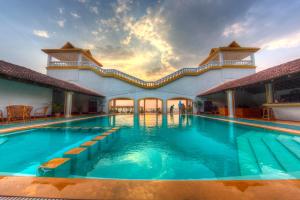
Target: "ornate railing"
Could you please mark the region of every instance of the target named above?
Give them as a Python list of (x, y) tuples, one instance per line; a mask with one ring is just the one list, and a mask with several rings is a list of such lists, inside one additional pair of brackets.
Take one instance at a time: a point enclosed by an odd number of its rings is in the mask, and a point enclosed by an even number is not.
[(222, 66), (231, 65), (254, 66), (253, 62), (250, 60), (226, 60), (222, 62), (215, 61), (196, 67), (190, 67), (182, 68), (162, 78), (155, 81), (145, 81), (136, 77), (130, 75), (115, 69), (105, 69), (93, 63), (84, 61), (85, 62), (63, 61), (54, 61), (50, 62), (48, 67), (80, 67), (92, 69), (103, 76), (118, 78), (120, 79), (144, 88), (157, 88), (186, 75), (197, 75), (206, 71), (210, 69), (221, 67)]

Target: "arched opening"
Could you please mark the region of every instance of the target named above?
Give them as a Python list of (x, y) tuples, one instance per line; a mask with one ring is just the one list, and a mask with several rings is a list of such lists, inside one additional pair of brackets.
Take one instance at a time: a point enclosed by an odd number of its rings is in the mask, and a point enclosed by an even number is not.
[(193, 113), (193, 103), (192, 99), (181, 97), (177, 97), (179, 98), (175, 98), (169, 99), (167, 101), (167, 112), (170, 113), (171, 111), (171, 106), (173, 106), (173, 113), (179, 113), (179, 104), (180, 104), (184, 105), (180, 107), (182, 107), (182, 112), (186, 113), (188, 114)]
[(162, 100), (158, 98), (144, 98), (139, 100), (139, 113), (162, 113), (163, 107)]
[(134, 100), (129, 98), (114, 98), (116, 99), (111, 99), (109, 102), (109, 113), (113, 113), (130, 114), (134, 113)]

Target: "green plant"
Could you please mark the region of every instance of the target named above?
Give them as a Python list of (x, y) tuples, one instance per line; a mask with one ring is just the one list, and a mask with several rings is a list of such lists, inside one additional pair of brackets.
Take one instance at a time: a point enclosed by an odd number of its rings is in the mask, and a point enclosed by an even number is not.
[(61, 113), (63, 110), (63, 106), (64, 105), (55, 103), (52, 105), (52, 109), (53, 113)]

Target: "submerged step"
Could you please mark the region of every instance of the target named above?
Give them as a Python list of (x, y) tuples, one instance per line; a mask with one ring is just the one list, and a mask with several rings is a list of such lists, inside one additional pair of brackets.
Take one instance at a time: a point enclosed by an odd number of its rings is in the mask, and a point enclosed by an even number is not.
[(294, 138), (293, 136), (293, 140), (296, 141), (300, 146), (300, 137), (295, 136)]
[(241, 136), (239, 137), (237, 137), (236, 143), (237, 141), (238, 154), (240, 170), (240, 174), (243, 176), (255, 175), (260, 174), (260, 170), (258, 165), (254, 154), (248, 141), (247, 137)]
[(300, 164), (299, 160), (280, 143), (277, 141), (275, 136), (267, 136), (263, 137), (263, 140), (273, 154), (277, 160), (281, 165), (287, 172), (291, 172), (300, 170)]
[(276, 175), (276, 174), (284, 172), (282, 168), (277, 161), (268, 148), (264, 143), (261, 138), (262, 137), (254, 136), (253, 137), (249, 137), (249, 141), (255, 154), (257, 160), (261, 170), (263, 174), (272, 174)]
[(292, 139), (292, 137), (287, 136), (283, 135), (279, 135), (281, 136), (277, 137), (277, 140), (282, 144), (292, 153), (299, 159), (300, 159), (300, 144), (299, 144), (295, 141)]
[(98, 141), (88, 141), (84, 143), (79, 146), (87, 148), (88, 152), (88, 157), (90, 160), (94, 158), (98, 153)]
[(88, 152), (87, 148), (83, 148), (79, 147), (78, 148), (74, 148), (64, 153), (63, 157), (66, 158), (70, 158), (71, 160), (71, 173), (74, 174), (81, 174), (83, 169), (85, 172), (87, 170), (84, 170), (84, 167), (83, 167), (88, 160)]
[(37, 172), (39, 176), (52, 177), (66, 177), (70, 175), (71, 169), (71, 165), (70, 158), (55, 158), (43, 164), (38, 168), (38, 172)]

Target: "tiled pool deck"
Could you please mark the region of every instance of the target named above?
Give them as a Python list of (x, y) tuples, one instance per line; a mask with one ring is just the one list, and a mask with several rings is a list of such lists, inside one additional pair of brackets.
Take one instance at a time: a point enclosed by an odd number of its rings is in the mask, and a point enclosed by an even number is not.
[(215, 200), (222, 200), (275, 199), (296, 200), (300, 194), (300, 180), (281, 180), (253, 181), (164, 181), (115, 180), (101, 179), (91, 179), (59, 178), (20, 177), (0, 177), (0, 194), (4, 196), (17, 196), (34, 197), (51, 198), (74, 199), (133, 199), (137, 200), (152, 199), (174, 200), (178, 199), (193, 200), (199, 199), (204, 200), (210, 199)]
[[(199, 199), (203, 200), (210, 199), (228, 199), (232, 200), (239, 199), (297, 199), (300, 194), (300, 180), (225, 180), (195, 181), (185, 180), (187, 181), (154, 181), (132, 180), (93, 179), (63, 178), (57, 178), (9, 176), (0, 176), (0, 196), (19, 196), (26, 197), (49, 198), (76, 199), (157, 199), (192, 199), (190, 200)], [(208, 115), (200, 115), (203, 117), (263, 128), (288, 132), (295, 134), (300, 134), (300, 123), (290, 122), (282, 122), (266, 121), (247, 119), (239, 119)], [(99, 117), (95, 115), (93, 116), (75, 117), (71, 119), (60, 119), (40, 121), (15, 125), (1, 126), (0, 133), (5, 133), (9, 132), (61, 123), (69, 121), (74, 121), (89, 118)]]
[(41, 127), (51, 125), (58, 124), (66, 122), (77, 121), (84, 119), (94, 118), (97, 117), (102, 116), (106, 116), (104, 115), (87, 115), (85, 116), (77, 116), (70, 118), (58, 118), (44, 119), (36, 120), (25, 122), (16, 123), (6, 124), (0, 124), (0, 134), (29, 129)]
[(263, 128), (273, 130), (285, 132), (293, 134), (300, 134), (300, 122), (279, 121), (268, 121), (257, 119), (234, 118), (230, 118), (225, 116), (209, 115), (197, 115), (199, 116), (207, 118), (212, 119), (229, 122), (231, 122), (243, 125), (252, 126), (259, 128)]

